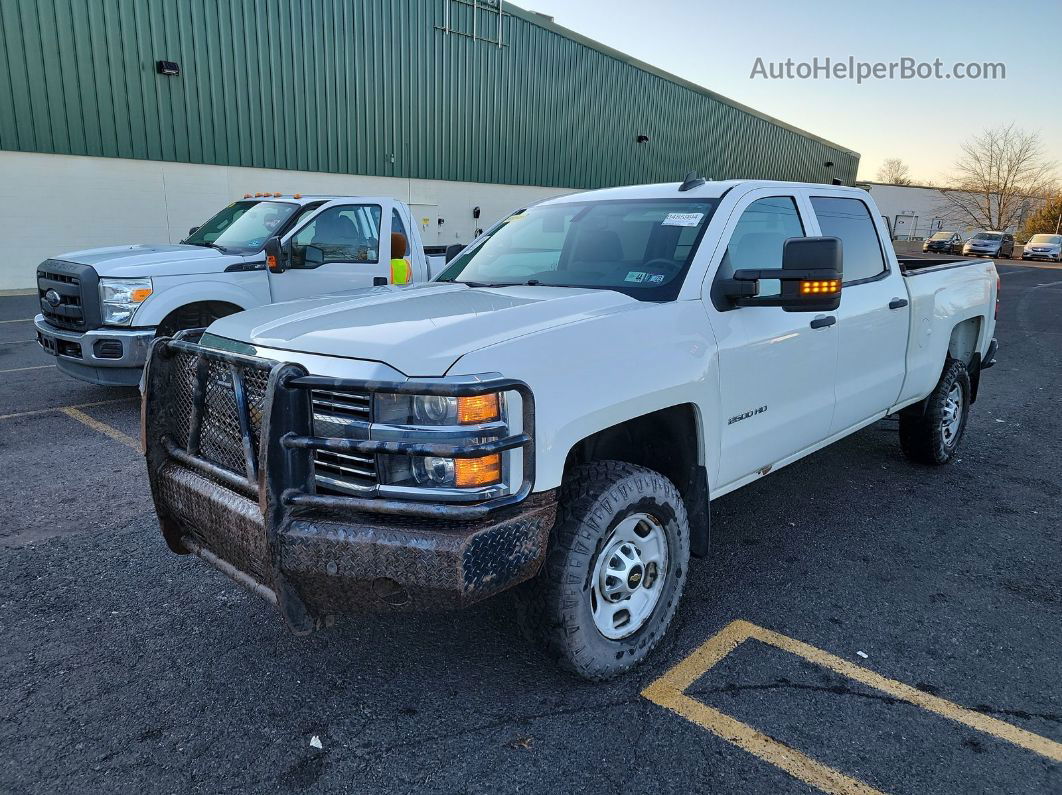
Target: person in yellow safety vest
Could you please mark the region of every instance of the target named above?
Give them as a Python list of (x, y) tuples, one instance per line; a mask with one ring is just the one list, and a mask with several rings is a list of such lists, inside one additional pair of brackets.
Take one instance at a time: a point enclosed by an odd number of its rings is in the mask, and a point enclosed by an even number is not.
[(410, 284), (412, 280), (411, 263), (405, 256), (407, 243), (405, 235), (396, 232), (391, 234), (390, 283), (398, 285)]

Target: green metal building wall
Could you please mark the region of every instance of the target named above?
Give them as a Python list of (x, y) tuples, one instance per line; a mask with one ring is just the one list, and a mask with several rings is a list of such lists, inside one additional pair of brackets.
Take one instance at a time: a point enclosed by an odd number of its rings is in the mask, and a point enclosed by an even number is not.
[[(859, 155), (778, 122), (562, 29), (505, 2), (499, 47), (495, 0), (435, 0), (0, 0), (0, 149), (372, 175), (584, 188), (678, 179), (692, 167), (715, 179), (735, 177), (854, 182)], [(180, 77), (156, 75), (157, 60), (178, 61)], [(634, 142), (639, 133), (651, 137), (648, 145)]]

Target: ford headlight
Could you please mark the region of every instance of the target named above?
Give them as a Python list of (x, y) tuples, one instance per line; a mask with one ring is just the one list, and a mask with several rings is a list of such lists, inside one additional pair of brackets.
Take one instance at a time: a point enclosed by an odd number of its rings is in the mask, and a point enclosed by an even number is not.
[(103, 324), (125, 326), (130, 325), (135, 311), (153, 292), (151, 278), (123, 278), (107, 279), (100, 279), (99, 286)]

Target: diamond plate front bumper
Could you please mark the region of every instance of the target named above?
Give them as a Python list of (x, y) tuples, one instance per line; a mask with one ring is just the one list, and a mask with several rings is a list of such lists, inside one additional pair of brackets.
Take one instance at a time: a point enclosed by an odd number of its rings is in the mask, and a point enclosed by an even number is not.
[(279, 608), (287, 626), (298, 634), (309, 633), (336, 612), (459, 608), (478, 602), (532, 577), (541, 566), (557, 508), (557, 490), (533, 493), (533, 397), (523, 383), (501, 380), (446, 385), (349, 383), (329, 380), (329, 388), (387, 389), (453, 389), (462, 393), (509, 389), (522, 393), (524, 433), (440, 451), (440, 444), (356, 441), (343, 443), (390, 453), (473, 457), (488, 451), (524, 448), (524, 481), (514, 494), (471, 505), (404, 503), (397, 500), (316, 495), (310, 458), (311, 448), (334, 442), (313, 436), (308, 390), (319, 381), (295, 366), (206, 349), (180, 339), (155, 341), (146, 369), (142, 421), (150, 485), (164, 538), (175, 553), (194, 553)]

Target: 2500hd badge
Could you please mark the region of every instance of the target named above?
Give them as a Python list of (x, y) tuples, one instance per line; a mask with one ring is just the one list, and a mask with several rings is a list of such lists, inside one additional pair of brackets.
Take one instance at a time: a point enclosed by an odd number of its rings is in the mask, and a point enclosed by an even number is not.
[(727, 424), (730, 425), (767, 411), (767, 405), (764, 405), (752, 410), (747, 411), (742, 414), (730, 417)]

